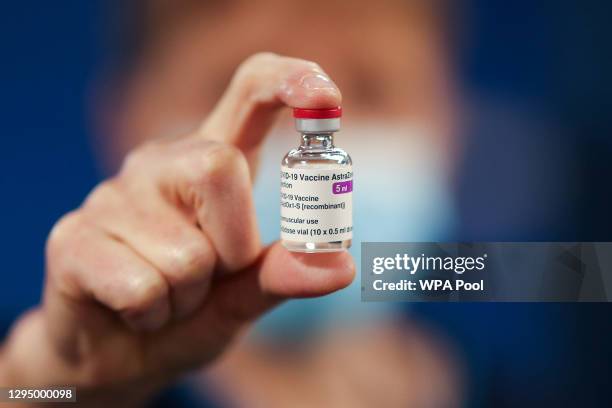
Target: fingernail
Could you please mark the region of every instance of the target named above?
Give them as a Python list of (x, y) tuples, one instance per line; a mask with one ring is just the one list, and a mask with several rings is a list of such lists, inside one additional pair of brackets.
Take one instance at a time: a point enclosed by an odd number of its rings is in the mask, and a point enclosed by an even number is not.
[(311, 73), (306, 75), (301, 79), (300, 84), (302, 87), (313, 90), (314, 89), (336, 89), (336, 85), (334, 83), (330, 78), (323, 74), (319, 73)]

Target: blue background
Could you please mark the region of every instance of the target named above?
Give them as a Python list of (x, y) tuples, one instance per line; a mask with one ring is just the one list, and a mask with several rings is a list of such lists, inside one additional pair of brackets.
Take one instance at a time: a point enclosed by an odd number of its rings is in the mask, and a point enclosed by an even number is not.
[[(536, 145), (516, 134), (518, 149), (532, 149), (544, 164), (533, 171), (546, 171), (546, 157), (561, 148), (572, 153), (565, 165), (575, 170), (565, 183), (572, 186), (573, 194), (561, 197), (563, 202), (550, 201), (550, 196), (533, 196), (524, 213), (550, 208), (551, 216), (499, 221), (506, 208), (503, 200), (494, 200), (500, 191), (486, 181), (493, 177), (506, 183), (508, 199), (526, 193), (522, 186), (513, 182), (512, 162), (504, 153), (505, 141), (485, 129), (470, 133), (468, 157), (459, 175), (457, 194), (463, 222), (457, 229), (455, 238), (466, 240), (506, 240), (545, 241), (612, 240), (612, 222), (610, 218), (612, 158), (609, 63), (605, 51), (612, 33), (606, 20), (610, 10), (604, 2), (515, 2), (472, 0), (454, 7), (456, 18), (469, 20), (469, 30), (463, 33), (471, 46), (457, 48), (460, 79), (476, 93), (493, 94), (500, 98), (516, 101), (524, 109), (555, 118), (556, 132), (544, 132)], [(61, 215), (78, 206), (90, 189), (99, 181), (89, 140), (88, 100), (92, 78), (104, 57), (105, 50), (101, 42), (103, 2), (74, 0), (50, 2), (3, 2), (0, 17), (0, 111), (3, 145), (0, 151), (0, 249), (2, 256), (0, 295), (0, 326), (4, 332), (20, 312), (38, 302), (44, 277), (44, 242), (51, 227)], [(453, 341), (467, 358), (471, 381), (468, 385), (470, 406), (601, 406), (609, 404), (612, 357), (612, 309), (609, 304), (425, 304), (412, 309), (422, 321)]]

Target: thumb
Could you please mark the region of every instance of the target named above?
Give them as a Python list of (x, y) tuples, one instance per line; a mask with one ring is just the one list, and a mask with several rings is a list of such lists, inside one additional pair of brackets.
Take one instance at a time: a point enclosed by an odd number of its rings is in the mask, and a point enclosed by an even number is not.
[(224, 316), (239, 326), (255, 319), (285, 299), (323, 296), (346, 287), (351, 283), (355, 275), (355, 265), (351, 256), (347, 251), (328, 253), (310, 254), (290, 252), (277, 242), (266, 248), (256, 263), (245, 271), (218, 282), (218, 286), (210, 298), (210, 304), (219, 316)]
[(211, 361), (228, 346), (230, 342), (245, 326), (282, 301), (291, 298), (322, 296), (343, 288), (350, 284), (355, 274), (355, 264), (347, 251), (322, 254), (301, 254), (289, 252), (277, 242), (265, 249), (254, 264), (237, 274), (221, 276), (214, 283), (209, 296), (202, 308), (190, 321), (175, 326), (161, 336), (153, 338), (150, 348), (159, 361), (171, 361), (178, 367), (185, 366), (194, 367), (202, 363)]

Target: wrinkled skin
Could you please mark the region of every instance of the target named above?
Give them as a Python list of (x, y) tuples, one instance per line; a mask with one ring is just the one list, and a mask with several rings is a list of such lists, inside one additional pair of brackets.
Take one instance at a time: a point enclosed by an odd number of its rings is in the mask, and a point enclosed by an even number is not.
[(241, 65), (219, 103), (197, 132), (182, 137), (149, 142), (131, 152), (117, 175), (96, 187), (80, 208), (60, 219), (48, 238), (45, 291), (42, 304), (18, 321), (3, 349), (0, 361), (0, 384), (28, 386), (51, 384), (70, 384), (79, 387), (79, 403), (131, 405), (141, 402), (180, 373), (211, 363), (246, 325), (285, 298), (320, 296), (348, 286), (354, 276), (354, 264), (348, 252), (328, 254), (291, 254), (277, 243), (264, 248), (259, 240), (251, 192), (251, 179), (256, 167), (257, 149), (281, 107), (324, 108), (341, 105), (341, 92), (316, 63), (269, 54), (256, 54)]

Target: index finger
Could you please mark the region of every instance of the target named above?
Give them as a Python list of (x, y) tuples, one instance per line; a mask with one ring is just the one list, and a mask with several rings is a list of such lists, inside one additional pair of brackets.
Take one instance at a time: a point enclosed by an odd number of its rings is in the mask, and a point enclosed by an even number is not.
[(231, 144), (241, 149), (249, 161), (249, 166), (253, 168), (257, 150), (279, 111), (284, 106), (312, 109), (332, 108), (341, 105), (341, 94), (339, 89), (319, 65), (314, 62), (267, 53), (260, 53), (248, 58), (237, 70), (228, 88), (215, 108), (200, 129), (199, 134), (205, 138)]

